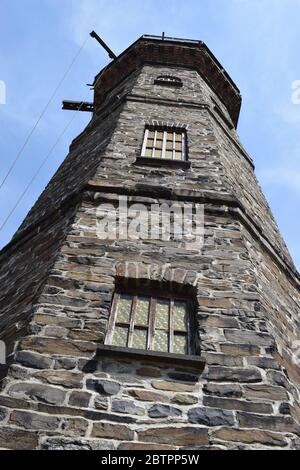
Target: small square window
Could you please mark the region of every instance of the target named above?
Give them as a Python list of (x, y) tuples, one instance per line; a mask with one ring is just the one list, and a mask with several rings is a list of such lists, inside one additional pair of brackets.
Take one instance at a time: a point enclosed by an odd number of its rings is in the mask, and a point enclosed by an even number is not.
[(194, 354), (195, 348), (191, 339), (193, 336), (194, 330), (191, 304), (189, 300), (172, 297), (163, 297), (152, 295), (128, 294), (129, 293), (116, 292), (114, 295), (108, 330), (105, 343), (116, 346), (144, 350), (185, 355)]
[(146, 128), (144, 137), (144, 141), (142, 151), (142, 157), (160, 158), (181, 161), (186, 161), (186, 133), (185, 129), (173, 131), (168, 130), (170, 129), (163, 130), (161, 128)]

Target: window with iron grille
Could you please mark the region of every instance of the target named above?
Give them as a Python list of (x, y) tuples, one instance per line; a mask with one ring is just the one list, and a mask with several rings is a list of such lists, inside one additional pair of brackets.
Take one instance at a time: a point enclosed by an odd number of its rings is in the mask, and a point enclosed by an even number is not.
[(179, 88), (183, 86), (182, 80), (177, 77), (172, 76), (168, 75), (160, 75), (162, 76), (158, 76), (154, 81), (154, 84), (159, 85), (174, 87)]
[(194, 337), (195, 328), (193, 326), (192, 306), (190, 300), (173, 297), (148, 296), (137, 294), (130, 294), (117, 291), (114, 295), (108, 329), (105, 344), (121, 347), (184, 355), (189, 354), (193, 355), (195, 349), (192, 338)]
[(153, 128), (146, 128), (145, 131), (142, 153), (142, 157), (146, 157), (160, 159), (165, 159), (181, 161), (187, 161), (186, 148), (186, 133), (185, 129), (177, 129), (179, 130), (157, 128), (151, 127)]

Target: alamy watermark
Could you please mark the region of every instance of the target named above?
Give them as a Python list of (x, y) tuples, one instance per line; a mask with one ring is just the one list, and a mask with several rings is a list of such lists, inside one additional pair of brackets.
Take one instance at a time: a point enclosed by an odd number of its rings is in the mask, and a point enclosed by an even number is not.
[(170, 205), (166, 203), (158, 204), (158, 203), (146, 205), (142, 204), (128, 204), (128, 198), (125, 196), (120, 196), (117, 205), (106, 203), (100, 204), (97, 208), (96, 212), (97, 228), (97, 237), (103, 240), (128, 240), (132, 241), (143, 240), (155, 240), (168, 241), (172, 240), (183, 244), (186, 249), (200, 252), (203, 246), (204, 240), (204, 205), (200, 204), (195, 204), (183, 203), (176, 201)]
[(296, 80), (292, 82), (292, 90), (293, 90), (291, 98), (293, 104), (298, 105), (300, 104), (300, 80)]
[(294, 354), (294, 362), (298, 365), (300, 365), (300, 340), (294, 340), (292, 344), (292, 350)]
[(6, 347), (5, 343), (6, 342), (0, 341), (0, 365), (2, 365), (6, 364)]
[(4, 81), (2, 80), (0, 80), (0, 105), (5, 105), (6, 103), (6, 85)]

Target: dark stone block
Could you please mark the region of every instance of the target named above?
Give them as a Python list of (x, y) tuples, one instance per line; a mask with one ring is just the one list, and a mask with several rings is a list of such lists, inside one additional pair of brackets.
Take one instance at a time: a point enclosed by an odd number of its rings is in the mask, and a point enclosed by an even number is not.
[(181, 416), (182, 414), (181, 410), (178, 409), (167, 405), (165, 405), (158, 404), (151, 407), (148, 412), (149, 417), (154, 418), (159, 418), (172, 417)]
[(234, 417), (232, 412), (219, 409), (201, 408), (193, 408), (188, 412), (188, 416), (189, 422), (195, 424), (199, 424), (207, 426), (234, 426)]
[(104, 380), (88, 379), (86, 385), (88, 389), (107, 396), (117, 395), (121, 388), (119, 383), (111, 381)]

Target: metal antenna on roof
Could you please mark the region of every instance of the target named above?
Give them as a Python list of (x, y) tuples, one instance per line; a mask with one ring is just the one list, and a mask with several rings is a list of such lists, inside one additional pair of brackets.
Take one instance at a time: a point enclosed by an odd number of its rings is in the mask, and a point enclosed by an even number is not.
[(162, 35), (162, 40), (166, 39), (165, 38), (165, 32), (163, 32)]
[(92, 31), (90, 34), (91, 37), (95, 38), (100, 45), (106, 50), (110, 58), (114, 60), (114, 59), (118, 58), (117, 57), (114, 53), (107, 45), (98, 35), (95, 31)]

